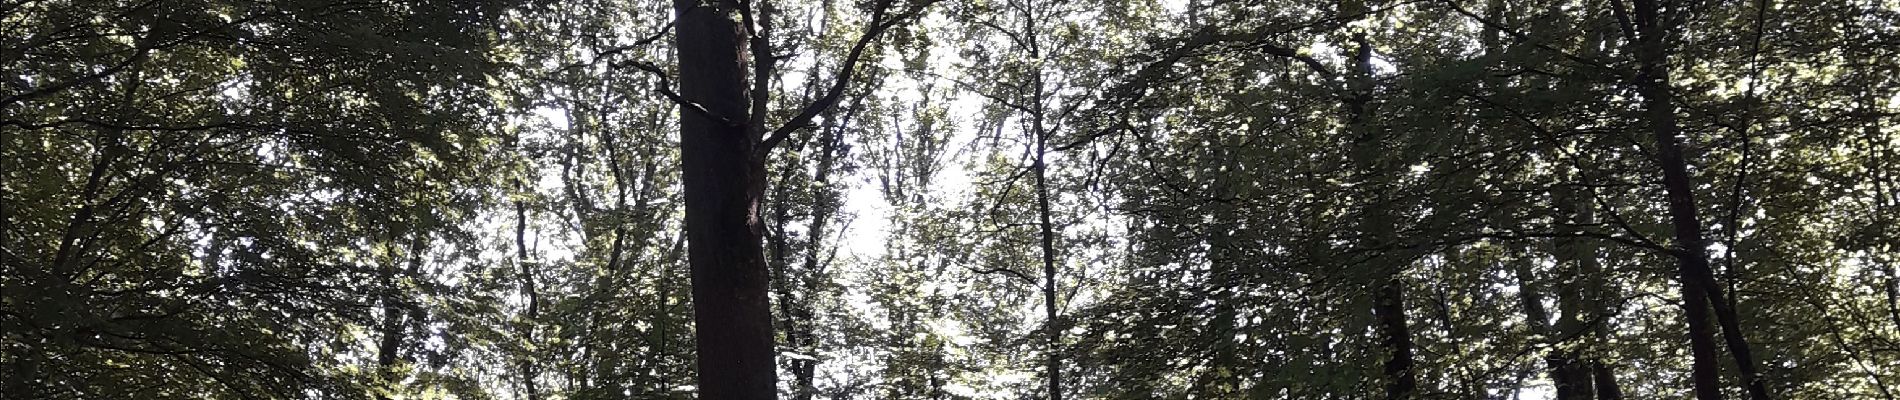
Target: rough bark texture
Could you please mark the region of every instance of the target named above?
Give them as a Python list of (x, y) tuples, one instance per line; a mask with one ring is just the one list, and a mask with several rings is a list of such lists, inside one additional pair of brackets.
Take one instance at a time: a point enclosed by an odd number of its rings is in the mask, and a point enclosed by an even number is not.
[(687, 103), (681, 110), (681, 152), (687, 238), (697, 344), (697, 384), (702, 399), (771, 399), (776, 397), (776, 371), (773, 330), (769, 302), (769, 272), (762, 249), (762, 229), (759, 206), (765, 179), (763, 159), (759, 153), (760, 131), (749, 127), (746, 61), (747, 46), (740, 23), (734, 19), (741, 5), (731, 0), (708, 1), (676, 0), (676, 44), (678, 53), (680, 98)]

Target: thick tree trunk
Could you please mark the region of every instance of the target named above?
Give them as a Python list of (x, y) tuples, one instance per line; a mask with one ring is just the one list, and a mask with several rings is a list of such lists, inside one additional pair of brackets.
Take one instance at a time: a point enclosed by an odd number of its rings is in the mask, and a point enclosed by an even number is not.
[(1634, 9), (1638, 45), (1637, 54), (1641, 68), (1638, 79), (1667, 193), (1668, 207), (1678, 247), (1674, 252), (1678, 261), (1683, 301), (1691, 338), (1694, 383), (1698, 400), (1721, 399), (1717, 348), (1708, 321), (1708, 312), (1712, 304), (1720, 323), (1728, 349), (1734, 357), (1750, 398), (1756, 400), (1771, 399), (1756, 369), (1751, 349), (1740, 330), (1737, 314), (1717, 283), (1710, 267), (1694, 194), (1695, 183), (1688, 170), (1679, 139), (1680, 128), (1676, 117), (1665, 40), (1670, 30), (1656, 0), (1636, 0)]
[(1379, 322), (1382, 344), (1388, 353), (1384, 369), (1386, 377), (1386, 398), (1392, 400), (1410, 399), (1418, 387), (1414, 369), (1413, 346), (1406, 317), (1402, 283), (1395, 273), (1388, 277), (1382, 278), (1375, 294), (1375, 315)]
[(697, 343), (698, 388), (702, 399), (771, 399), (776, 397), (776, 369), (769, 292), (769, 272), (761, 246), (763, 232), (758, 212), (765, 180), (759, 130), (746, 124), (749, 120), (746, 60), (747, 45), (741, 24), (735, 20), (740, 4), (732, 0), (676, 0), (676, 45), (678, 53), (680, 96), (688, 105), (682, 105), (680, 139), (687, 236)]
[(1620, 400), (1624, 398), (1620, 386), (1615, 375), (1612, 367), (1601, 361), (1592, 361), (1590, 366), (1592, 370), (1592, 375), (1595, 381), (1595, 388), (1597, 396), (1596, 400)]

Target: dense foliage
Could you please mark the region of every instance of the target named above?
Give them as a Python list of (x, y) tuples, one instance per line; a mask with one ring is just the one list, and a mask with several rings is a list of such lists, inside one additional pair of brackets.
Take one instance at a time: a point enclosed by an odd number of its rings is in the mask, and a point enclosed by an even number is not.
[(1900, 397), (1900, 3), (1893, 0), (815, 0), (604, 1), (0, 0), (0, 399), (409, 399), (822, 398), (1615, 399), (1895, 399)]

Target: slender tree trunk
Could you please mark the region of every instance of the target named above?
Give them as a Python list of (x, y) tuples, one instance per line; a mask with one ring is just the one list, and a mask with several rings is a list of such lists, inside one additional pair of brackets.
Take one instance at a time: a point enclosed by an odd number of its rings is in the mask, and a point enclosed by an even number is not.
[[(532, 268), (529, 264), (526, 244), (527, 218), (528, 214), (526, 201), (520, 197), (528, 194), (523, 177), (516, 177), (512, 183), (516, 198), (512, 203), (515, 214), (514, 238), (516, 274), (521, 284), (520, 290), (527, 303), (524, 318), (517, 327), (521, 341), (526, 344), (515, 364), (523, 395), (527, 400), (536, 400), (539, 395), (537, 383), (538, 372), (535, 367), (534, 351), (536, 315), (538, 311), (538, 292), (535, 286)], [(528, 158), (521, 148), (520, 135), (515, 135), (509, 144), (526, 163)]]
[[(1391, 200), (1384, 192), (1390, 189), (1389, 177), (1381, 176), (1376, 158), (1381, 156), (1380, 136), (1370, 122), (1372, 82), (1372, 49), (1364, 32), (1353, 33), (1354, 49), (1351, 54), (1353, 65), (1347, 102), (1349, 133), (1354, 134), (1351, 155), (1358, 173), (1366, 176), (1375, 197), (1368, 199), (1368, 211), (1360, 223), (1360, 233), (1368, 238), (1366, 246), (1375, 252), (1396, 252), (1391, 235), (1396, 226), (1386, 203)], [(1384, 366), (1386, 399), (1391, 400), (1411, 399), (1416, 392), (1417, 382), (1413, 352), (1414, 345), (1408, 323), (1402, 276), (1401, 258), (1383, 254), (1370, 257), (1367, 267), (1376, 274), (1370, 285), (1373, 293), (1374, 311), (1382, 346), (1386, 352)], [(1362, 4), (1353, 3), (1349, 15), (1357, 15)]]
[[(1047, 142), (1051, 134), (1045, 126), (1045, 96), (1048, 95), (1040, 66), (1036, 65), (1030, 72), (1032, 96), (1029, 100), (1032, 126), (1035, 142), (1035, 157), (1034, 164), (1036, 200), (1039, 222), (1041, 254), (1044, 279), (1042, 288), (1046, 321), (1044, 326), (1047, 344), (1046, 360), (1048, 395), (1050, 400), (1063, 400), (1061, 369), (1062, 358), (1058, 282), (1059, 277), (1054, 246), (1056, 234), (1051, 218), (1051, 210), (1047, 174)], [(1043, 55), (1039, 43), (1039, 23), (1033, 7), (1024, 7), (1025, 35), (1028, 49), (1034, 62), (1042, 63)]]
[[(515, 244), (517, 251), (515, 260), (519, 269), (518, 273), (522, 283), (521, 290), (527, 302), (526, 319), (521, 328), (521, 334), (524, 342), (530, 347), (518, 362), (518, 368), (521, 374), (520, 378), (527, 399), (533, 400), (539, 397), (537, 378), (539, 374), (534, 363), (535, 326), (538, 321), (538, 290), (535, 286), (534, 272), (528, 260), (528, 252), (525, 239), (527, 208), (525, 201), (517, 200), (514, 203), (516, 215)], [(516, 190), (523, 190), (522, 184), (517, 180)]]
[[(616, 217), (613, 222), (612, 237), (606, 265), (594, 282), (587, 311), (586, 334), (592, 368), (586, 376), (588, 388), (603, 393), (621, 393), (625, 388), (619, 370), (621, 357), (605, 341), (609, 341), (612, 335), (603, 335), (599, 328), (604, 310), (611, 310), (620, 291), (619, 277), (626, 253), (639, 254), (644, 247), (645, 240), (637, 241), (631, 250), (627, 249), (628, 221)], [(600, 139), (607, 153), (607, 169), (612, 179), (614, 191), (614, 212), (641, 217), (649, 215), (647, 190), (632, 188), (634, 174), (627, 170), (614, 130), (599, 129)], [(644, 183), (651, 179), (651, 157), (645, 157), (648, 173), (636, 176)], [(631, 190), (637, 198), (629, 210), (628, 197)], [(604, 112), (597, 120), (605, 120)], [(653, 321), (656, 326), (661, 322), (657, 319)], [(604, 97), (599, 104), (605, 104)]]
[(1531, 330), (1544, 338), (1545, 343), (1552, 348), (1545, 358), (1547, 372), (1555, 387), (1557, 400), (1591, 400), (1594, 396), (1591, 379), (1585, 365), (1577, 360), (1572, 350), (1564, 350), (1563, 342), (1572, 335), (1580, 333), (1573, 330), (1563, 329), (1568, 325), (1574, 330), (1574, 324), (1564, 324), (1561, 316), (1559, 326), (1554, 327), (1549, 324), (1550, 316), (1543, 304), (1542, 286), (1537, 282), (1533, 268), (1529, 261), (1514, 262), (1514, 270), (1519, 283), (1519, 297)]
[(1588, 346), (1558, 346), (1552, 356), (1561, 359), (1560, 370), (1552, 372), (1566, 376), (1560, 384), (1569, 384), (1569, 388), (1559, 387), (1559, 398), (1587, 400), (1598, 397), (1595, 377), (1596, 363), (1594, 359), (1584, 356), (1584, 350), (1600, 344), (1607, 335), (1607, 316), (1599, 299), (1602, 285), (1606, 284), (1597, 257), (1595, 248), (1583, 238), (1574, 236), (1582, 233), (1582, 227), (1592, 223), (1587, 194), (1579, 189), (1564, 187), (1554, 189), (1552, 199), (1556, 204), (1557, 220), (1569, 223), (1560, 230), (1573, 236), (1554, 239), (1553, 248), (1561, 284), (1557, 288), (1560, 314), (1549, 336), (1554, 340), (1584, 343)]
[[(395, 376), (394, 367), (399, 355), (399, 346), (403, 339), (401, 329), (404, 322), (402, 312), (395, 303), (396, 291), (394, 265), (385, 265), (380, 275), (381, 292), (380, 299), (383, 322), (380, 332), (381, 337), (377, 350), (377, 365), (379, 377), (386, 388), (393, 387)], [(380, 400), (388, 400), (388, 395), (378, 392), (375, 397)]]
[[(1209, 265), (1210, 300), (1214, 309), (1210, 326), (1215, 345), (1212, 358), (1199, 389), (1204, 397), (1215, 398), (1233, 396), (1238, 388), (1236, 380), (1229, 378), (1238, 374), (1238, 348), (1240, 344), (1236, 337), (1239, 321), (1234, 295), (1240, 291), (1239, 272), (1235, 267), (1232, 236), (1229, 231), (1235, 217), (1229, 205), (1222, 203), (1208, 205), (1216, 209), (1211, 213), (1214, 223), (1208, 225), (1207, 254)], [(1225, 181), (1224, 177), (1216, 179)]]
[[(410, 321), (422, 318), (421, 311), (412, 304), (403, 304), (401, 300), (401, 288), (397, 281), (394, 266), (385, 266), (382, 277), (383, 292), (382, 299), (383, 325), (381, 329), (381, 340), (378, 347), (377, 366), (386, 384), (399, 384), (394, 369), (399, 361), (405, 361), (402, 352), (402, 346), (407, 340), (404, 327)], [(403, 273), (408, 276), (416, 276), (420, 269), (425, 248), (423, 234), (418, 232), (412, 241), (407, 252), (409, 257), (408, 264)], [(386, 395), (378, 394), (378, 399), (386, 399)]]
[[(776, 311), (779, 323), (777, 327), (784, 337), (783, 346), (788, 351), (798, 351), (799, 334), (807, 328), (796, 315), (798, 299), (794, 294), (791, 266), (792, 238), (785, 232), (791, 218), (792, 189), (793, 178), (800, 173), (800, 168), (781, 168), (775, 182), (770, 184), (772, 193), (768, 200), (771, 205), (771, 229), (767, 231), (766, 238), (768, 265), (772, 274), (770, 285), (777, 300)], [(788, 370), (797, 371), (803, 360), (792, 356), (786, 363)], [(790, 390), (797, 399), (805, 390), (795, 385)]]
[[(1588, 240), (1579, 238), (1563, 238), (1557, 240), (1555, 253), (1559, 263), (1569, 265), (1574, 277), (1567, 289), (1572, 297), (1560, 303), (1565, 309), (1565, 316), (1558, 330), (1568, 335), (1587, 335), (1588, 349), (1596, 349), (1606, 344), (1611, 332), (1609, 323), (1613, 313), (1608, 304), (1608, 298), (1612, 292), (1597, 253), (1597, 247)], [(1613, 367), (1589, 350), (1582, 355), (1572, 353), (1573, 362), (1577, 362), (1576, 383), (1591, 385), (1596, 400), (1620, 400), (1622, 396)], [(1568, 221), (1570, 227), (1563, 229), (1567, 233), (1582, 233), (1583, 227), (1595, 225), (1593, 194), (1586, 189), (1560, 188), (1555, 199), (1560, 217)]]
[(1062, 359), (1060, 318), (1058, 304), (1058, 270), (1056, 264), (1054, 245), (1055, 232), (1051, 219), (1051, 209), (1047, 182), (1046, 145), (1047, 135), (1042, 131), (1038, 117), (1036, 145), (1036, 158), (1034, 166), (1043, 273), (1044, 277), (1042, 291), (1045, 313), (1045, 333), (1048, 346), (1046, 364), (1050, 400), (1061, 400), (1063, 396), (1061, 385), (1061, 368)]
[(672, 344), (668, 327), (672, 325), (673, 291), (673, 267), (677, 265), (678, 258), (685, 236), (677, 236), (666, 257), (661, 260), (656, 285), (658, 307), (654, 311), (652, 318), (655, 324), (655, 340), (656, 356), (651, 363), (652, 367), (652, 374), (656, 376), (656, 387), (652, 390), (653, 395), (662, 398), (672, 398), (670, 394), (673, 389), (670, 365)]
[(747, 400), (776, 398), (776, 366), (769, 294), (769, 270), (761, 247), (763, 227), (758, 216), (765, 180), (763, 157), (758, 150), (762, 132), (749, 124), (746, 57), (748, 49), (742, 25), (735, 19), (742, 4), (734, 0), (675, 0), (680, 96), (689, 105), (682, 105), (680, 143), (687, 233), (697, 349), (698, 388), (701, 398)]
[(1893, 256), (1883, 255), (1900, 249), (1893, 240), (1899, 232), (1893, 232), (1895, 200), (1900, 198), (1893, 193), (1900, 188), (1894, 188), (1880, 166), (1888, 164), (1882, 162), (1893, 152), (1888, 144), (1880, 143), (1880, 124), (1876, 122), (1868, 125), (1865, 129), (1869, 148), (1867, 154), (1870, 163), (1867, 168), (1870, 175), (1868, 180), (1873, 182), (1875, 226), (1889, 227), (1875, 233), (1884, 239), (1876, 242), (1874, 255), (1870, 256), (1871, 261), (1882, 267), (1886, 278), (1884, 289), (1889, 320), (1896, 326), (1900, 326), (1900, 267)]
[[(1612, 335), (1612, 322), (1616, 312), (1610, 300), (1621, 295), (1604, 269), (1599, 253), (1600, 247), (1595, 241), (1575, 240), (1569, 241), (1570, 249), (1560, 249), (1559, 253), (1575, 262), (1582, 288), (1582, 298), (1592, 317), (1590, 349), (1583, 358), (1591, 375), (1597, 400), (1621, 400), (1623, 396), (1614, 365), (1605, 359), (1600, 349), (1607, 345)], [(1575, 229), (1570, 232), (1581, 232), (1584, 227), (1597, 225), (1595, 211), (1597, 207), (1594, 189), (1584, 188), (1567, 189), (1567, 199), (1556, 205)], [(1616, 32), (1609, 30), (1595, 30), (1587, 39), (1584, 51), (1585, 57), (1600, 58), (1614, 44)], [(1593, 2), (1585, 6), (1585, 12), (1590, 15), (1605, 15), (1604, 6), (1622, 8), (1619, 0), (1606, 3)], [(1573, 172), (1572, 176), (1580, 182), (1585, 178), (1581, 170)], [(1557, 83), (1563, 87), (1567, 83)]]
[(1751, 349), (1740, 330), (1737, 314), (1715, 279), (1710, 266), (1694, 193), (1695, 183), (1688, 170), (1679, 137), (1680, 132), (1670, 81), (1669, 57), (1666, 44), (1669, 28), (1656, 0), (1636, 0), (1634, 8), (1638, 47), (1636, 52), (1641, 68), (1638, 79), (1667, 193), (1668, 207), (1678, 246), (1675, 251), (1678, 261), (1685, 315), (1688, 319), (1693, 357), (1693, 372), (1697, 397), (1702, 400), (1720, 399), (1719, 367), (1712, 329), (1708, 325), (1708, 310), (1712, 305), (1720, 323), (1728, 349), (1735, 359), (1750, 398), (1756, 400), (1767, 400), (1771, 398), (1757, 372)]
[[(1709, 267), (1702, 243), (1700, 227), (1696, 214), (1691, 185), (1676, 137), (1676, 122), (1668, 88), (1661, 86), (1666, 77), (1653, 75), (1666, 73), (1666, 69), (1647, 55), (1642, 87), (1659, 159), (1662, 164), (1668, 193), (1669, 209), (1680, 249), (1676, 250), (1680, 291), (1689, 333), (1692, 353), (1692, 372), (1696, 397), (1701, 400), (1718, 400), (1723, 397), (1720, 390), (1718, 356), (1709, 317), (1708, 295), (1698, 279)], [(1642, 50), (1645, 55), (1656, 50)]]
[[(846, 126), (854, 113), (847, 110), (842, 121), (834, 124), (831, 117), (827, 117), (818, 137), (820, 147), (818, 164), (813, 174), (810, 205), (813, 209), (810, 224), (807, 230), (808, 242), (805, 248), (802, 271), (807, 275), (798, 280), (807, 283), (801, 286), (805, 291), (805, 300), (792, 302), (792, 318), (803, 322), (803, 329), (789, 330), (788, 335), (794, 348), (808, 353), (814, 351), (818, 343), (813, 326), (815, 313), (809, 299), (816, 294), (820, 288), (818, 275), (821, 271), (821, 256), (828, 222), (839, 206), (830, 188), (831, 174), (843, 145), (840, 131)], [(797, 388), (795, 400), (810, 400), (815, 394), (815, 371), (818, 361), (814, 359), (794, 361), (792, 371)], [(854, 97), (852, 106), (848, 110), (856, 109), (863, 96)]]

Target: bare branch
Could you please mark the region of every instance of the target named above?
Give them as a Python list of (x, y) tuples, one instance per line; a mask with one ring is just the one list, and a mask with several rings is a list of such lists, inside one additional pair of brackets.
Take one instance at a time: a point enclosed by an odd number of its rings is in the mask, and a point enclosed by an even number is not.
[(1012, 269), (1004, 267), (995, 267), (997, 268), (983, 269), (970, 268), (971, 272), (979, 274), (992, 274), (1001, 273), (1019, 278), (1030, 284), (1037, 284), (1039, 281), (1022, 272)]
[(886, 12), (893, 0), (883, 0), (875, 10), (868, 29), (859, 38), (848, 53), (832, 83), (823, 96), (810, 104), (783, 125), (771, 131), (770, 135), (763, 140), (757, 150), (762, 154), (768, 152), (778, 143), (782, 141), (794, 131), (811, 126), (815, 117), (839, 101), (854, 76), (858, 63), (862, 61), (866, 49), (886, 31), (893, 27), (919, 15), (924, 8), (934, 3), (937, 0), (924, 0), (893, 16), (887, 17)]
[(639, 60), (629, 60), (624, 62), (611, 64), (614, 68), (622, 68), (630, 66), (653, 75), (660, 81), (655, 86), (656, 91), (669, 100), (689, 110), (709, 119), (731, 126), (739, 126), (742, 122), (732, 120), (723, 116), (717, 115), (698, 103), (687, 100), (671, 89), (673, 85), (671, 76), (658, 66), (651, 63)]

